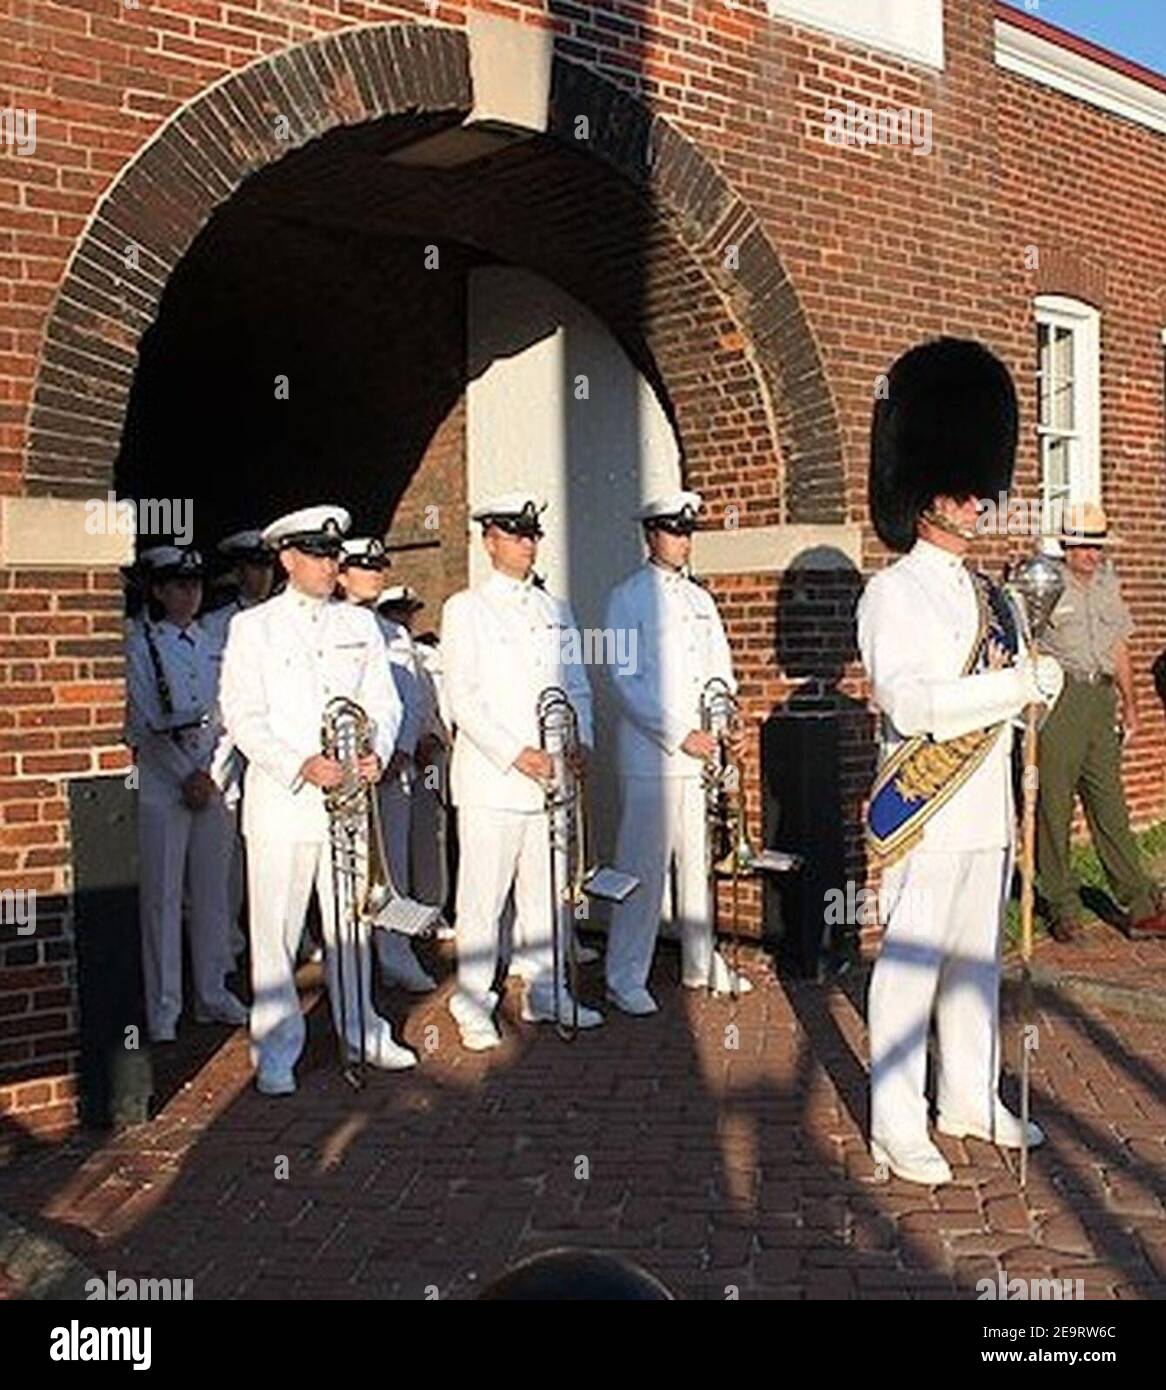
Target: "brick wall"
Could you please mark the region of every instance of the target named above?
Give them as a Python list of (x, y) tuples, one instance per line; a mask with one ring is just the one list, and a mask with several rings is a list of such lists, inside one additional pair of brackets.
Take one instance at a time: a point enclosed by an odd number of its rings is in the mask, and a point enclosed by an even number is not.
[[(907, 344), (940, 331), (979, 335), (1006, 357), (1020, 382), (1026, 422), (1021, 483), (1034, 482), (1031, 295), (1082, 283), (1103, 294), (1105, 497), (1130, 543), (1121, 560), (1139, 626), (1134, 655), (1141, 673), (1166, 636), (1161, 600), (1162, 357), (1157, 334), (1166, 304), (1160, 233), (1165, 141), (1153, 134), (997, 71), (993, 59), (994, 5), (985, 0), (945, 5), (946, 69), (937, 74), (768, 18), (761, 3), (490, 4), (490, 10), (553, 30), (557, 55), (548, 137), (491, 162), (489, 195), (476, 200), (473, 169), (378, 184), (367, 173), (410, 121), (456, 122), (469, 100), (460, 6), (166, 0), (124, 9), (40, 0), (5, 18), (0, 73), (8, 101), (38, 112), (36, 154), (0, 157), (0, 490), (86, 494), (111, 480), (139, 345), (175, 267), (216, 206), (249, 200), (273, 216), (335, 216), (413, 234), (431, 230), (551, 276), (602, 315), (667, 398), (692, 482), (708, 491), (715, 521), (733, 504), (745, 526), (788, 520), (864, 521), (869, 416), (876, 378)], [(64, 891), (63, 779), (86, 768), (32, 762), (35, 756), (116, 759), (116, 615), (107, 589), (66, 574), (0, 588), (39, 629), (10, 635), (49, 647), (14, 651), (3, 699), (2, 792), (4, 874), (47, 874)], [(421, 502), (443, 505), (441, 549), (408, 551), (399, 575), (422, 587), (455, 583), (465, 510), (457, 459), (463, 424), (456, 393), (411, 464), (420, 466), (396, 516), (394, 533), (416, 538)], [(762, 714), (788, 698), (800, 657), (778, 633), (782, 577), (740, 574), (719, 584), (750, 710)], [(847, 701), (847, 805), (856, 804), (868, 769), (860, 674), (848, 646), (852, 581), (824, 579), (788, 625), (810, 653), (842, 661), (836, 689)], [(924, 106), (934, 113), (934, 153), (829, 147), (821, 137), (827, 104)], [(1139, 820), (1162, 814), (1163, 724), (1146, 699), (1147, 731), (1129, 752), (1129, 782)], [(569, 143), (580, 110), (593, 118), (586, 152)], [(368, 29), (394, 20), (417, 21), (408, 38)], [(1029, 243), (1041, 247), (1041, 272), (1027, 271), (1019, 253)], [(867, 527), (864, 569), (886, 560)], [(290, 142), (271, 131), (279, 111), (296, 122)], [(282, 53), (232, 87), (222, 77)], [(20, 730), (53, 740), (36, 750), (19, 746)], [(359, 124), (390, 110), (401, 113), (383, 128)], [(131, 273), (121, 259), (131, 242), (141, 253)]]
[(36, 894), (34, 931), (28, 935), (14, 920), (0, 927), (0, 1115), (12, 1115), (21, 1126), (48, 1132), (67, 1127), (74, 1117), (77, 1028), (74, 956), (69, 915), (70, 866), (67, 781), (124, 766), (128, 757), (119, 744), (122, 723), (121, 600), (116, 574), (100, 571), (0, 570), (0, 890)]

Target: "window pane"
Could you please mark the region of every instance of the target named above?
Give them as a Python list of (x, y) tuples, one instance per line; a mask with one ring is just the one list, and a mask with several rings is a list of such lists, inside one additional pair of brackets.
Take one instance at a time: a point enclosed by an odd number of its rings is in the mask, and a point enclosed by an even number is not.
[(1047, 500), (1069, 496), (1071, 476), (1071, 454), (1073, 440), (1049, 436), (1042, 438), (1042, 490)]
[(1051, 394), (1051, 423), (1054, 428), (1070, 430), (1074, 428), (1075, 415), (1073, 369), (1073, 331), (1059, 326), (1054, 328), (1051, 352), (1052, 381)]
[(1050, 388), (1050, 327), (1043, 323), (1037, 323), (1038, 362), (1037, 380), (1038, 402), (1038, 418), (1040, 426), (1048, 426), (1050, 422), (1049, 400)]

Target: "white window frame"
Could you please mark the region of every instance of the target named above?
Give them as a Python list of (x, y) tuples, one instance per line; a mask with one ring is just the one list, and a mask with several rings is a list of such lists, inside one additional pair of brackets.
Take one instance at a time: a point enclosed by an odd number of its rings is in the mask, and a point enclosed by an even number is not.
[(852, 44), (896, 55), (910, 62), (941, 70), (945, 67), (943, 17), (943, 0), (764, 0), (770, 19), (782, 19), (842, 38)]
[[(1074, 441), (1070, 452), (1069, 503), (1101, 502), (1100, 430), (1101, 418), (1100, 370), (1100, 311), (1086, 302), (1060, 295), (1040, 295), (1035, 298), (1035, 322), (1037, 326), (1068, 329), (1071, 333), (1074, 428), (1069, 437)], [(1040, 378), (1039, 347), (1037, 353), (1037, 422), (1038, 452), (1042, 501), (1047, 501), (1045, 465), (1045, 439), (1063, 432), (1041, 425), (1039, 408)]]

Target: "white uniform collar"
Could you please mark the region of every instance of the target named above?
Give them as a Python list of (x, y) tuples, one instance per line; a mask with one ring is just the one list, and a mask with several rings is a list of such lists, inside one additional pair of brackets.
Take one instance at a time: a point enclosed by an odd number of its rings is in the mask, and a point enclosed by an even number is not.
[(516, 579), (506, 575), (498, 569), (493, 569), (490, 576), (486, 582), (486, 587), (501, 595), (510, 596), (518, 596), (534, 590), (533, 573), (523, 580)]
[(684, 569), (677, 570), (657, 562), (649, 556), (644, 562), (647, 569), (660, 581), (666, 583), (677, 584), (687, 580), (688, 576)]
[(912, 559), (928, 567), (948, 573), (966, 569), (966, 556), (958, 555), (923, 539), (917, 539), (910, 553)]
[(294, 611), (315, 614), (321, 611), (333, 601), (331, 597), (316, 598), (302, 592), (289, 583), (284, 592), (285, 601)]

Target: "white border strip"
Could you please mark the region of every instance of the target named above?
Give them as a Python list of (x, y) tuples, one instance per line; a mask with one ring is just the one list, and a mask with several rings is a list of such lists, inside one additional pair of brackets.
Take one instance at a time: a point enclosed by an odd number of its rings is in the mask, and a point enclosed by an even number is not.
[(995, 59), (999, 67), (1060, 91), (1158, 132), (1166, 134), (1166, 94), (1098, 62), (1062, 47), (1029, 31), (996, 19), (995, 24)]

